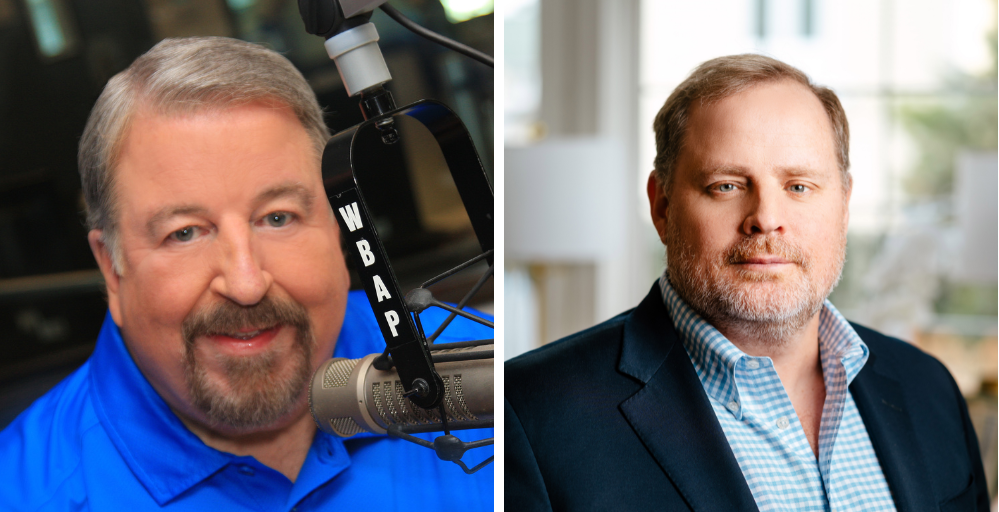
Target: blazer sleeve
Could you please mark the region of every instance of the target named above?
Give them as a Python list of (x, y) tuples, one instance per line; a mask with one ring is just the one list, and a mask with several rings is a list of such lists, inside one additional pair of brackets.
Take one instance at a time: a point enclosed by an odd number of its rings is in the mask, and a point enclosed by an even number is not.
[(552, 511), (552, 506), (549, 499), (547, 489), (532, 448), (519, 418), (510, 403), (504, 399), (505, 430), (504, 437), (505, 446), (504, 495), (505, 509), (519, 512)]

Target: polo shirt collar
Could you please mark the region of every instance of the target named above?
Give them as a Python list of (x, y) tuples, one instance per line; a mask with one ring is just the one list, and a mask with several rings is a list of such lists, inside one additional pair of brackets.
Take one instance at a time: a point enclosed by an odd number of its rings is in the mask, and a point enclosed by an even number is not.
[[(127, 465), (157, 503), (162, 506), (177, 496), (198, 484), (229, 464), (246, 458), (219, 451), (206, 445), (185, 426), (154, 389), (136, 365), (126, 347), (118, 327), (107, 313), (91, 361), (90, 380), (95, 411), (105, 431)], [(299, 499), (349, 467), (349, 456), (341, 441), (318, 430), (299, 476), (294, 485), (290, 499)]]

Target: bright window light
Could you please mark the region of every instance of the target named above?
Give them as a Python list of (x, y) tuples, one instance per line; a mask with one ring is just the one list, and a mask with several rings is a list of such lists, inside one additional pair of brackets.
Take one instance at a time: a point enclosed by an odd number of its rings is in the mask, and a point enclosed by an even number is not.
[(494, 4), (493, 0), (441, 0), (447, 19), (452, 23), (460, 23), (476, 17), (492, 13), (494, 9)]

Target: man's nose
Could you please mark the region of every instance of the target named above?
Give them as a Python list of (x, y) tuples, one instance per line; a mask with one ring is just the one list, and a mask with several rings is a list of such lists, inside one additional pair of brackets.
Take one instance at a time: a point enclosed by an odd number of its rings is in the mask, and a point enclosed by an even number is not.
[(784, 196), (780, 187), (755, 186), (749, 197), (750, 202), (748, 211), (742, 227), (743, 233), (748, 236), (757, 235), (767, 235), (774, 232), (783, 233), (785, 229), (784, 223), (783, 206)]
[(211, 284), (213, 291), (239, 304), (246, 306), (256, 304), (265, 296), (273, 282), (273, 276), (261, 266), (259, 251), (254, 249), (254, 242), (250, 226), (239, 228), (230, 228), (227, 233), (219, 237), (221, 256), (220, 267)]

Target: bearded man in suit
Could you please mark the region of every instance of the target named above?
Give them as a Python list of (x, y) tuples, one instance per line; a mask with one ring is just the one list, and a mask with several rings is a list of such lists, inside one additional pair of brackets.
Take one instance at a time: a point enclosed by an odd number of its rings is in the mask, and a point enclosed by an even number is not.
[(521, 510), (988, 510), (988, 494), (977, 443), (962, 396), (945, 367), (908, 344), (846, 321), (826, 298), (838, 281), (845, 258), (852, 178), (849, 172), (849, 128), (844, 110), (833, 91), (813, 84), (802, 71), (761, 55), (735, 55), (705, 62), (673, 92), (655, 119), (657, 155), (647, 188), (653, 221), (666, 248), (668, 267), (638, 308), (506, 363), (506, 506)]

